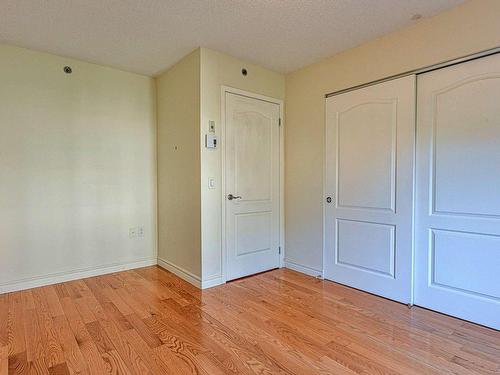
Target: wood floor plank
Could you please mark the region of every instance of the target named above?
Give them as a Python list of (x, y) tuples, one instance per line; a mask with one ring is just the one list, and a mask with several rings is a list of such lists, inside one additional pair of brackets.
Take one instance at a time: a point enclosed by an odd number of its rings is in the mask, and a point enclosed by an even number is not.
[(134, 350), (139, 355), (141, 359), (146, 365), (152, 374), (168, 374), (173, 373), (172, 369), (170, 368), (168, 364), (163, 362), (158, 356), (142, 339), (136, 331), (132, 329), (133, 330), (125, 331), (123, 333), (124, 337)]
[(8, 307), (7, 330), (9, 353), (10, 356), (26, 352), (26, 344), (24, 330), (24, 323), (25, 319), (24, 314), (24, 308), (22, 302), (22, 297), (21, 293), (8, 293)]
[(15, 374), (128, 374), (132, 375), (181, 374), (215, 375), (220, 374), (368, 374), (441, 375), (500, 374), (500, 332), (419, 308), (409, 309), (401, 304), (330, 282), (319, 280), (290, 270), (280, 269), (236, 281), (203, 291), (159, 267), (147, 267), (23, 291), (0, 295), (0, 375)]
[[(254, 318), (248, 318), (248, 312), (236, 309), (227, 309), (225, 305), (214, 300), (213, 302), (204, 306), (203, 309), (227, 325), (235, 328), (238, 332), (249, 340), (253, 340), (266, 354), (273, 357), (279, 362), (281, 367), (285, 368), (290, 372), (297, 374), (309, 374), (312, 368), (319, 373), (329, 373), (330, 370), (324, 366), (319, 362), (311, 360), (288, 342), (278, 340), (271, 335), (266, 331), (259, 329), (258, 324), (256, 325), (251, 323)], [(342, 366), (338, 365), (335, 370), (340, 374), (353, 374), (353, 372)]]
[(150, 348), (155, 348), (163, 344), (156, 334), (154, 334), (144, 322), (144, 321), (140, 319), (137, 315), (132, 313), (126, 316), (126, 318), (134, 328), (139, 334), (143, 340), (143, 341), (147, 343)]
[(68, 367), (66, 363), (63, 363), (59, 364), (49, 368), (49, 372), (47, 372), (51, 375), (70, 375), (70, 372)]
[(43, 288), (43, 289), (51, 317), (55, 317), (57, 316), (64, 315), (64, 313), (60, 304), (59, 297), (54, 287), (52, 286), (48, 286)]
[(124, 317), (133, 313), (133, 311), (129, 305), (116, 293), (116, 289), (106, 288), (103, 291), (104, 294), (115, 306)]
[[(330, 319), (324, 315), (313, 316), (315, 312), (310, 312), (306, 306), (299, 306), (295, 309), (292, 301), (287, 301), (280, 309), (276, 303), (272, 304), (273, 297), (272, 294), (268, 300), (262, 297), (259, 303), (264, 308), (270, 311), (273, 315), (277, 314), (286, 318), (291, 317), (293, 320), (315, 332), (329, 340), (344, 341), (352, 345), (357, 345), (358, 351), (364, 351), (369, 355), (376, 356), (377, 354), (384, 353), (391, 358), (391, 365), (397, 364), (397, 358), (406, 363), (406, 372), (411, 373), (439, 373), (439, 371), (429, 366), (422, 366), (420, 361), (414, 359), (407, 355), (398, 352), (393, 349), (393, 341), (387, 342), (380, 340), (374, 339), (376, 331), (366, 331), (354, 325), (346, 325), (342, 321)], [(353, 320), (351, 316), (346, 316), (346, 321)], [(380, 327), (380, 330), (386, 330), (390, 327)], [(413, 368), (414, 372), (408, 372)], [(265, 284), (264, 288), (270, 287)], [(371, 325), (376, 326), (371, 321)]]
[[(47, 363), (48, 367), (52, 367), (65, 362), (62, 349), (53, 324), (52, 316), (62, 316), (64, 313), (61, 307), (58, 297), (51, 285), (46, 287), (38, 288), (32, 290), (32, 294), (35, 308), (35, 310), (27, 310), (32, 318), (31, 329), (32, 334), (36, 337), (36, 346), (28, 351), (28, 361), (34, 361), (43, 358)], [(27, 332), (26, 336), (26, 340), (29, 344), (31, 334)]]
[(27, 346), (26, 352), (28, 361), (33, 362), (41, 358), (45, 358), (46, 354), (46, 350), (47, 344), (45, 335), (40, 325), (40, 321), (38, 317), (37, 311), (35, 309), (25, 310), (25, 319), (24, 321)]
[(60, 300), (66, 318), (70, 328), (77, 343), (79, 345), (84, 342), (91, 340), (91, 336), (90, 336), (73, 300), (68, 297)]
[(93, 294), (93, 298), (88, 299), (89, 303), (93, 306), (93, 312), (96, 317), (102, 316), (103, 314), (108, 318), (112, 319), (118, 323), (122, 330), (129, 330), (133, 328), (132, 326), (125, 317), (110, 299), (104, 291), (107, 287), (107, 285), (103, 283), (103, 280), (98, 278), (91, 278), (84, 281)]
[(68, 322), (66, 316), (58, 316), (53, 318), (54, 326), (62, 348), (65, 361), (70, 370), (71, 373), (82, 373), (86, 371), (87, 367), (86, 361), (84, 359), (77, 342), (72, 332)]
[(89, 297), (81, 297), (79, 298), (73, 298), (72, 300), (75, 305), (82, 320), (85, 324), (91, 323), (96, 321), (97, 319), (96, 317), (90, 308), (93, 302)]
[(18, 353), (11, 355), (9, 355), (8, 362), (8, 371), (9, 375), (25, 374), (29, 374), (29, 368), (30, 368), (29, 364), (27, 360), (26, 352), (20, 352), (22, 353)]
[(173, 351), (171, 346), (162, 345), (153, 349), (162, 362), (166, 364), (170, 368), (173, 373), (180, 374), (207, 374), (204, 368), (199, 365), (201, 364), (197, 361), (196, 356), (192, 355), (189, 351), (184, 351), (181, 346), (177, 347), (177, 350)]
[(137, 291), (131, 288), (127, 288), (127, 285), (123, 288), (117, 289), (115, 292), (119, 295), (122, 300), (124, 300), (131, 309), (134, 314), (138, 315), (142, 319), (146, 319), (152, 317), (148, 310), (142, 303), (140, 303), (137, 297)]
[(38, 375), (48, 375), (50, 374), (49, 369), (49, 367), (46, 362), (45, 358), (42, 357), (33, 361), (29, 362), (29, 371), (28, 369), (29, 374)]
[(116, 350), (110, 350), (102, 355), (103, 359), (107, 363), (108, 372), (112, 374), (118, 374), (131, 375), (134, 373), (129, 370), (127, 365)]
[(0, 346), (0, 375), (7, 375), (8, 373), (8, 346), (6, 345), (2, 346)]
[(8, 293), (4, 294), (0, 294), (0, 347), (8, 347), (9, 343), (8, 334), (8, 328), (9, 312)]
[[(321, 321), (309, 319), (309, 324), (319, 323), (320, 324), (324, 321), (333, 323), (337, 327), (346, 323), (343, 322), (349, 322), (350, 326), (348, 327), (351, 332), (359, 332), (364, 334), (368, 337), (376, 337), (382, 335), (376, 335), (377, 331), (373, 330), (370, 331), (370, 328), (374, 328), (380, 331), (388, 331), (391, 327), (390, 323), (372, 320), (368, 317), (362, 317), (361, 319), (357, 319), (356, 312), (348, 311), (343, 321), (336, 318), (342, 318), (342, 312), (337, 309), (336, 314), (337, 316), (333, 319), (328, 319), (328, 317), (323, 315), (318, 315), (321, 317)], [(299, 315), (301, 311), (308, 312), (308, 306), (297, 306), (296, 312), (297, 310)], [(327, 324), (326, 327), (323, 327), (322, 332), (329, 334), (335, 332), (335, 330), (330, 330)], [(293, 306), (294, 300), (286, 302), (286, 306)], [(300, 321), (308, 320), (307, 316), (303, 317), (297, 316)], [(391, 340), (390, 345), (394, 344)], [(380, 323), (388, 323), (384, 325)], [(389, 339), (389, 335), (385, 335)], [(443, 346), (442, 342), (439, 346)], [(266, 304), (262, 305), (266, 307)]]
[(105, 362), (94, 341), (90, 340), (85, 340), (79, 344), (80, 350), (87, 363), (89, 374), (106, 374), (111, 373), (111, 368), (107, 362)]
[(81, 286), (84, 285), (83, 281), (81, 280), (75, 280), (77, 281), (72, 281), (62, 284), (64, 286), (66, 293), (62, 293), (65, 295), (59, 297), (61, 299), (67, 296), (73, 299), (83, 297), (82, 292), (81, 294), (82, 290)]
[(35, 309), (35, 302), (31, 290), (22, 290), (24, 291), (20, 291), (23, 305), (23, 309), (25, 310), (30, 309)]
[(127, 366), (129, 371), (133, 374), (142, 375), (140, 374), (148, 375), (152, 373), (141, 358), (122, 334), (122, 330), (114, 323), (108, 320), (99, 320), (100, 323), (116, 349), (116, 351)]
[(98, 321), (86, 324), (86, 328), (100, 353), (103, 354), (115, 349), (113, 344)]
[(181, 345), (196, 354), (201, 353), (209, 353), (215, 365), (227, 372), (232, 369), (238, 366), (232, 363), (230, 352), (224, 347), (210, 336), (205, 334), (199, 330), (198, 324), (191, 322), (186, 323), (176, 315), (175, 311), (169, 309), (164, 303), (161, 303), (152, 310), (152, 317), (144, 321), (150, 328), (160, 339), (165, 344), (172, 346)]
[[(370, 338), (379, 336), (379, 338), (384, 336), (375, 334), (381, 331), (387, 331), (391, 328), (389, 324), (382, 325), (383, 321), (379, 320), (371, 320), (370, 316), (365, 316), (360, 319), (356, 319), (357, 312), (349, 311), (346, 315), (344, 321), (350, 321), (355, 324), (360, 321), (367, 324), (362, 327), (357, 327), (352, 325), (348, 327), (349, 331), (353, 333), (361, 330), (364, 336)], [(453, 343), (440, 342), (437, 348), (427, 347), (425, 352), (434, 355), (434, 365), (440, 362), (444, 364), (440, 371), (445, 371), (446, 368), (455, 367), (456, 373), (463, 373), (464, 369), (452, 364), (450, 365), (453, 356), (446, 352), (443, 348), (453, 347)], [(418, 350), (418, 341), (412, 340), (411, 344), (408, 345)], [(344, 324), (342, 321), (331, 321), (337, 327)], [(396, 337), (404, 336), (404, 327), (401, 327), (401, 329)], [(301, 306), (297, 311), (303, 310), (306, 311), (309, 309), (305, 306)], [(322, 332), (333, 332), (336, 330), (330, 330), (327, 326)], [(455, 354), (459, 352), (460, 350), (459, 346), (455, 345)], [(323, 315), (321, 320), (327, 322), (329, 319)], [(378, 331), (369, 331), (366, 327), (378, 329)], [(395, 343), (393, 340), (388, 343), (388, 348)], [(364, 341), (361, 336), (357, 341), (361, 343)], [(290, 301), (286, 305), (288, 306), (294, 303), (294, 301)], [(300, 317), (299, 321), (305, 320), (308, 318)], [(448, 357), (447, 361), (441, 359)], [(385, 338), (391, 338), (387, 334)], [(405, 345), (401, 341), (399, 344)], [(309, 324), (314, 321), (310, 320)]]
[(60, 364), (64, 363), (64, 356), (63, 351), (54, 326), (51, 316), (45, 312), (38, 315), (40, 321), (40, 325), (42, 329), (45, 334), (46, 342), (46, 346), (45, 350), (46, 354), (45, 358), (50, 368)]

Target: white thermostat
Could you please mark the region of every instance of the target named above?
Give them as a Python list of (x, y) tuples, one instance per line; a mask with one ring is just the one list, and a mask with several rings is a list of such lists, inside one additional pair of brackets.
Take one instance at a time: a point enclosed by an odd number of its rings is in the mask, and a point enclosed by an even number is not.
[(218, 144), (217, 136), (212, 134), (206, 134), (205, 137), (205, 144), (206, 148), (210, 148), (214, 149), (217, 148), (217, 142)]

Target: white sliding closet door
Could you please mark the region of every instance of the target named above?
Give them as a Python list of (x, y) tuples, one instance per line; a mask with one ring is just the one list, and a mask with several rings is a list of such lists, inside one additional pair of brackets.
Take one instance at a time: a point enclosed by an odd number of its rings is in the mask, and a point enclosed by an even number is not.
[(416, 250), (416, 275), (415, 304), (499, 329), (500, 325), (500, 54), (445, 68), (421, 75), (418, 79), (417, 163)]
[(413, 172), (415, 113), (415, 76), (408, 76), (331, 97), (326, 101), (326, 168), (325, 239), (325, 278), (404, 303), (412, 302), (412, 238)]

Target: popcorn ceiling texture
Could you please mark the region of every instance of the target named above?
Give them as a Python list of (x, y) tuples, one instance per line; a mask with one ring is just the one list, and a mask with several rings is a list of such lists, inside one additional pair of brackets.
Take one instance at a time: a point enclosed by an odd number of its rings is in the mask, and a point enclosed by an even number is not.
[(0, 5), (0, 43), (11, 44), (93, 62), (147, 75), (154, 75), (168, 68), (198, 46), (208, 47), (263, 66), (282, 73), (289, 72), (376, 37), (413, 23), (410, 18), (416, 14), (430, 16), (463, 2), (459, 0), (313, 0), (306, 1), (248, 0), (95, 0), (77, 1), (57, 0), (47, 1), (37, 0), (33, 1), (1, 0)]

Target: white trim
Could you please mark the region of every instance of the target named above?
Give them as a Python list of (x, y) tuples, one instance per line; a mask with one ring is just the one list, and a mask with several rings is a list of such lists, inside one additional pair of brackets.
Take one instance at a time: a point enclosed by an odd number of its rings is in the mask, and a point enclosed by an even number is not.
[(158, 158), (158, 151), (159, 147), (158, 142), (159, 141), (158, 136), (159, 127), (157, 111), (158, 104), (155, 98), (155, 111), (156, 113), (155, 118), (154, 135), (155, 145), (154, 143), (155, 148), (154, 152), (155, 152), (154, 178), (155, 179), (154, 188), (154, 243), (155, 257), (157, 260), (159, 253), (159, 197), (159, 172), (158, 165), (159, 167)]
[(195, 275), (189, 271), (166, 260), (162, 259), (158, 257), (157, 263), (159, 267), (161, 267), (174, 274), (197, 287), (201, 289), (202, 285), (200, 277)]
[(102, 275), (117, 272), (150, 266), (157, 264), (157, 258), (147, 258), (139, 260), (87, 268), (68, 271), (18, 280), (11, 282), (0, 284), (0, 294), (55, 284), (69, 281)]
[[(325, 261), (327, 257), (326, 252), (327, 251), (326, 246), (326, 205), (325, 203), (327, 195), (326, 179), (327, 175), (327, 165), (326, 161), (327, 157), (327, 128), (326, 124), (327, 120), (327, 113), (326, 99), (324, 100), (323, 115), (323, 140), (322, 175), (323, 180), (322, 183), (322, 247), (322, 254), (321, 271), (323, 278), (326, 273)], [(336, 196), (333, 198), (337, 198)]]
[(318, 278), (323, 278), (323, 272), (320, 270), (303, 265), (297, 263), (287, 259), (285, 259), (284, 264), (285, 267), (304, 274)]
[(284, 166), (285, 161), (284, 148), (284, 104), (283, 100), (266, 96), (223, 85), (221, 87), (221, 112), (220, 116), (221, 122), (221, 134), (220, 138), (221, 150), (221, 173), (222, 177), (221, 184), (221, 200), (222, 204), (221, 211), (222, 215), (221, 226), (221, 248), (222, 252), (221, 261), (221, 284), (226, 282), (227, 259), (226, 238), (226, 220), (225, 169), (225, 128), (226, 130), (225, 115), (226, 105), (225, 94), (230, 93), (265, 101), (279, 105), (281, 124), (279, 131), (279, 154), (280, 152), (279, 161), (280, 165), (279, 178), (280, 191), (279, 204), (279, 239), (281, 251), (281, 255), (279, 261), (280, 268), (285, 267), (285, 231), (284, 218), (285, 214), (284, 207), (284, 174), (285, 169)]
[(281, 124), (279, 131), (280, 138), (279, 142), (280, 154), (280, 174), (279, 178), (280, 190), (280, 196), (279, 200), (280, 208), (280, 227), (280, 246), (281, 250), (280, 263), (280, 268), (283, 268), (285, 263), (285, 198), (285, 147), (284, 140), (285, 142), (284, 131), (285, 124), (284, 115), (284, 105), (283, 101), (280, 101), (280, 118)]
[(221, 276), (215, 276), (215, 277), (205, 280), (204, 279), (201, 283), (201, 289), (205, 289), (214, 287), (225, 283), (222, 278)]
[(411, 250), (412, 254), (411, 265), (411, 285), (409, 306), (413, 306), (415, 303), (415, 293), (416, 275), (415, 271), (416, 263), (416, 249), (415, 245), (416, 241), (416, 218), (417, 196), (416, 194), (417, 190), (417, 127), (418, 97), (418, 76), (415, 75), (414, 86), (414, 117), (413, 140), (413, 150), (412, 161), (413, 173), (412, 200), (411, 215), (412, 221)]

